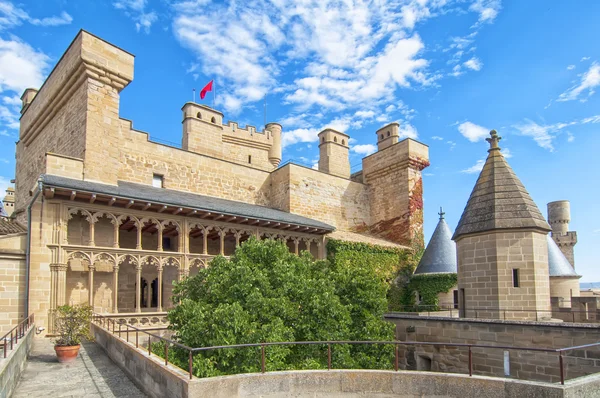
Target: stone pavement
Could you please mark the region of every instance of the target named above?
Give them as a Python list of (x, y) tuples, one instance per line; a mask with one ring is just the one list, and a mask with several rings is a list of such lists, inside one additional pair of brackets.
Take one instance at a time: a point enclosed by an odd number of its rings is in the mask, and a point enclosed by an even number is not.
[(127, 376), (105, 353), (96, 343), (84, 343), (75, 362), (67, 365), (58, 363), (52, 343), (49, 339), (34, 338), (32, 350), (12, 398), (20, 398), (36, 396), (53, 397), (84, 397), (88, 398), (111, 397), (147, 397), (133, 383)]

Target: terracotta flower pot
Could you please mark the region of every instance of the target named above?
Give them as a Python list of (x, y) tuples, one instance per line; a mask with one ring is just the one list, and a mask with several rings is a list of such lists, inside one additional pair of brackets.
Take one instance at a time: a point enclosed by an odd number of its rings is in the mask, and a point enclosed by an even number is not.
[(75, 361), (77, 357), (80, 348), (80, 344), (75, 346), (54, 346), (55, 351), (59, 362), (62, 363), (70, 363)]

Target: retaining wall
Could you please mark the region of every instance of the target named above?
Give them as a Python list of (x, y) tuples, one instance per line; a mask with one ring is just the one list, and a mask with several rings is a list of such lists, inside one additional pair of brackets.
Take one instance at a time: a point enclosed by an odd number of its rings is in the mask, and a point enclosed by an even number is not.
[(30, 327), (28, 331), (22, 339), (20, 339), (16, 347), (12, 350), (8, 349), (8, 353), (7, 358), (0, 359), (0, 398), (5, 398), (10, 397), (19, 381), (21, 373), (25, 366), (26, 361), (31, 349), (35, 332), (35, 324)]

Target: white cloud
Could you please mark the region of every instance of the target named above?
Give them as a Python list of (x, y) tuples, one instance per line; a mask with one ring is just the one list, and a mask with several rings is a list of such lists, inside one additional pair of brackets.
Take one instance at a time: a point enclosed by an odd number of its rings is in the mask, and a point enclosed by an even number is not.
[(458, 125), (458, 129), (461, 134), (471, 142), (477, 142), (482, 140), (488, 136), (490, 130), (488, 128), (475, 124), (471, 122), (467, 121), (462, 123)]
[(447, 141), (446, 143), (450, 145), (450, 149), (451, 151), (455, 148), (456, 144), (454, 141)]
[(483, 63), (476, 57), (474, 57), (468, 60), (469, 61), (464, 62), (464, 66), (472, 70), (477, 71), (481, 70)]
[(600, 64), (596, 62), (593, 62), (588, 71), (583, 74), (580, 82), (569, 89), (563, 93), (558, 97), (557, 101), (568, 101), (577, 99), (583, 92), (587, 91), (589, 97), (595, 93), (595, 88), (600, 85)]
[(152, 25), (158, 18), (156, 12), (152, 11), (146, 12), (147, 0), (118, 0), (113, 3), (115, 8), (121, 10), (135, 22), (135, 27), (138, 32), (143, 29), (145, 33), (149, 33)]
[(591, 117), (585, 118), (581, 121), (583, 124), (592, 123), (600, 123), (600, 115), (596, 115)]
[(548, 125), (540, 125), (528, 119), (523, 123), (512, 126), (515, 128), (523, 135), (532, 137), (537, 144), (543, 148), (554, 152), (553, 140), (556, 134), (565, 127), (577, 124), (577, 122), (559, 123)]
[(350, 150), (355, 153), (367, 156), (377, 151), (377, 146), (372, 144), (359, 144), (361, 145), (356, 145), (352, 146)]
[(316, 129), (308, 128), (300, 128), (295, 130), (283, 131), (282, 134), (282, 147), (284, 148), (287, 146), (300, 142), (314, 142), (318, 140), (318, 132)]
[(569, 142), (573, 142), (575, 139), (574, 135), (572, 133), (568, 132), (567, 134), (568, 136), (567, 141)]
[(509, 159), (507, 158), (512, 158), (513, 156), (509, 149), (507, 148), (501, 148), (501, 152), (504, 157), (504, 158)]
[(24, 10), (7, 1), (0, 1), (0, 30), (6, 29), (21, 25), (24, 21), (36, 26), (52, 26), (67, 25), (71, 23), (73, 19), (69, 14), (63, 11), (59, 16), (54, 16), (41, 18), (33, 18)]
[(485, 160), (483, 159), (481, 159), (477, 161), (476, 164), (468, 168), (461, 171), (461, 173), (471, 174), (480, 173), (483, 168), (485, 164)]
[(402, 123), (400, 123), (399, 134), (399, 138), (401, 139), (406, 138), (417, 139), (418, 137), (418, 133), (416, 127), (406, 122)]
[(584, 56), (586, 57), (582, 57), (580, 61), (581, 62), (589, 60), (591, 58), (588, 56)]
[(3, 163), (8, 164), (9, 162), (9, 160), (2, 158), (0, 158), (0, 162)]
[(432, 136), (431, 138), (434, 140), (440, 140), (440, 141), (444, 140), (444, 138), (439, 136)]
[(46, 17), (41, 19), (33, 18), (28, 20), (31, 24), (41, 26), (52, 26), (69, 25), (74, 20), (68, 13), (63, 11), (59, 16)]
[(475, 26), (485, 23), (493, 23), (499, 12), (501, 8), (501, 0), (476, 0), (469, 8), (469, 10), (476, 12), (479, 14), (478, 22)]
[(576, 68), (576, 66), (574, 65), (568, 65), (566, 69), (568, 70), (572, 70)]
[(0, 122), (6, 127), (13, 129), (18, 129), (19, 125), (20, 110), (21, 102), (19, 98), (22, 92), (29, 87), (40, 87), (43, 82), (46, 73), (49, 68), (49, 57), (45, 54), (34, 49), (31, 46), (15, 36), (11, 36), (8, 40), (0, 39)]
[(354, 116), (359, 118), (368, 119), (372, 118), (375, 116), (375, 112), (371, 110), (368, 111), (364, 111), (360, 110), (362, 111), (357, 111)]

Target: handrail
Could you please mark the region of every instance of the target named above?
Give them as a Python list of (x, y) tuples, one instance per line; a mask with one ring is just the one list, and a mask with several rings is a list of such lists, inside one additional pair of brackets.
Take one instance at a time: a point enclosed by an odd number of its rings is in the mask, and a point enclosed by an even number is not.
[(115, 328), (117, 324), (114, 319), (95, 313), (92, 320), (110, 332), (112, 323), (112, 334), (118, 334), (120, 339), (122, 333), (126, 333), (128, 344), (130, 328), (134, 330), (136, 335), (136, 348), (139, 348), (139, 332), (148, 335), (148, 356), (151, 356), (151, 339), (155, 338), (165, 343), (165, 366), (168, 366), (168, 351), (170, 344), (188, 351), (188, 370), (189, 378), (192, 379), (192, 366), (194, 353), (213, 350), (255, 347), (261, 347), (261, 369), (262, 373), (266, 372), (265, 348), (270, 346), (293, 345), (327, 345), (328, 353), (328, 369), (331, 370), (331, 346), (345, 344), (360, 345), (364, 344), (393, 345), (395, 349), (394, 370), (398, 371), (399, 352), (397, 346), (435, 346), (468, 348), (468, 362), (469, 376), (472, 376), (473, 370), (472, 349), (477, 348), (511, 350), (555, 353), (559, 353), (560, 381), (564, 386), (564, 375), (563, 352), (576, 349), (600, 346), (600, 342), (577, 346), (558, 348), (546, 348), (511, 346), (496, 346), (480, 344), (454, 343), (403, 341), (348, 341), (342, 340), (320, 341), (298, 341), (251, 343), (205, 347), (191, 347), (150, 332), (157, 329), (146, 329), (127, 324), (118, 323), (118, 329)]
[[(18, 339), (23, 337), (34, 323), (34, 315), (32, 312), (29, 316), (14, 327), (7, 333), (3, 336), (0, 339), (3, 343), (2, 345), (3, 349), (3, 357), (6, 358), (7, 354), (8, 340), (10, 340), (10, 351), (14, 349), (14, 345), (18, 345)], [(10, 335), (10, 339), (6, 337)], [(14, 339), (13, 336), (13, 331), (14, 333)]]

